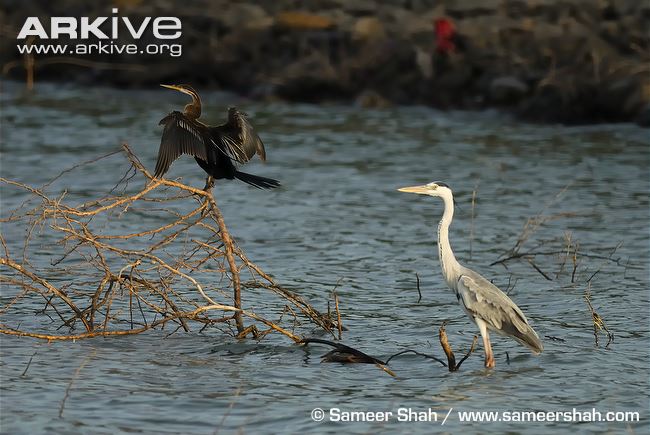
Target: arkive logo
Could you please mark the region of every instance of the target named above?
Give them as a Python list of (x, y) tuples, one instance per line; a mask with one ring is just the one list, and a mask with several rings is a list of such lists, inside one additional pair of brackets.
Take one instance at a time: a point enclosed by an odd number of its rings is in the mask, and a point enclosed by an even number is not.
[(50, 17), (46, 25), (37, 17), (27, 17), (17, 37), (17, 49), (20, 54), (29, 56), (38, 55), (70, 55), (74, 56), (97, 55), (166, 55), (179, 58), (182, 54), (182, 44), (172, 42), (182, 36), (182, 24), (178, 17), (145, 17), (141, 20), (133, 20), (128, 17), (118, 16), (118, 8), (112, 8), (113, 17)]
[(178, 39), (182, 33), (182, 25), (180, 19), (176, 17), (158, 17), (154, 18), (147, 16), (139, 23), (132, 22), (130, 18), (116, 16), (118, 9), (112, 8), (113, 17), (97, 17), (92, 20), (88, 17), (50, 17), (49, 34), (38, 17), (27, 17), (16, 39), (24, 39), (30, 36), (36, 36), (42, 39), (58, 39), (64, 35), (71, 39), (89, 39), (91, 35), (98, 39), (117, 39), (126, 31), (134, 40), (139, 40), (147, 31), (151, 31), (155, 38), (163, 40)]

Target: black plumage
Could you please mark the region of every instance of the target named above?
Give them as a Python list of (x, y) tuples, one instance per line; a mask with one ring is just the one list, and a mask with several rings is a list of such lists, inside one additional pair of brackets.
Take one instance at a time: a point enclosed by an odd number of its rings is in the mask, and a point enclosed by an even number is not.
[(245, 164), (257, 154), (263, 162), (267, 159), (263, 143), (244, 114), (233, 107), (229, 108), (227, 123), (213, 127), (205, 124), (198, 120), (201, 114), (201, 100), (192, 87), (187, 85), (161, 85), (168, 88), (178, 90), (191, 96), (193, 101), (185, 107), (183, 112), (173, 111), (159, 122), (164, 126), (154, 176), (159, 177), (165, 174), (173, 162), (183, 154), (192, 155), (203, 170), (214, 179), (238, 179), (258, 188), (275, 188), (281, 184), (276, 180), (242, 172), (237, 169), (237, 164)]

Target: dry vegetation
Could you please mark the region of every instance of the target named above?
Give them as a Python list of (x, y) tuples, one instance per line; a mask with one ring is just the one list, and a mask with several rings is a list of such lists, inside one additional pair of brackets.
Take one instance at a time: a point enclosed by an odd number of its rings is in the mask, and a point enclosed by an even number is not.
[[(495, 261), (490, 265), (501, 265), (507, 269), (513, 263), (523, 262), (528, 265), (546, 280), (555, 281), (562, 279), (569, 281), (571, 286), (586, 286), (584, 298), (592, 318), (595, 341), (595, 346), (599, 346), (598, 334), (599, 330), (606, 334), (608, 339), (606, 347), (613, 341), (614, 336), (605, 325), (604, 321), (596, 312), (591, 302), (591, 286), (593, 281), (606, 265), (610, 264), (627, 269), (638, 267), (629, 263), (629, 259), (624, 263), (622, 257), (617, 256), (617, 252), (622, 245), (622, 241), (613, 246), (600, 247), (596, 250), (587, 250), (582, 248), (579, 242), (570, 231), (565, 231), (562, 236), (551, 238), (541, 236), (537, 233), (545, 224), (561, 219), (569, 219), (579, 216), (579, 213), (567, 212), (561, 213), (545, 214), (546, 210), (553, 204), (560, 199), (570, 186), (570, 184), (562, 189), (538, 214), (527, 219), (513, 246), (502, 254), (500, 258)], [(556, 341), (565, 341), (561, 338), (547, 335), (546, 338)], [(509, 281), (506, 294), (512, 289)], [(595, 268), (591, 265), (592, 261), (599, 263)]]
[[(0, 310), (0, 333), (54, 340), (68, 340), (104, 336), (137, 334), (154, 328), (187, 331), (214, 327), (239, 338), (250, 336), (259, 339), (272, 332), (280, 333), (298, 343), (302, 338), (297, 330), (302, 325), (316, 326), (333, 334), (338, 331), (339, 313), (322, 314), (302, 297), (280, 285), (247, 257), (230, 235), (212, 192), (197, 189), (175, 181), (153, 178), (127, 146), (123, 145), (122, 150), (132, 166), (108, 195), (98, 200), (76, 205), (63, 194), (57, 197), (47, 196), (45, 187), (35, 188), (15, 181), (0, 179), (5, 188), (23, 189), (29, 198), (19, 208), (3, 215), (3, 225), (0, 281), (3, 285), (3, 304)], [(23, 328), (14, 321), (22, 316), (6, 316), (12, 309), (14, 313), (32, 312), (40, 299), (42, 304), (40, 311), (42, 324)], [(21, 250), (17, 241), (7, 242), (5, 236), (8, 226), (17, 226), (11, 234), (22, 234), (16, 228), (26, 228)], [(127, 213), (133, 213), (143, 223), (135, 230), (125, 227), (120, 218)], [(261, 308), (246, 303), (245, 295), (268, 291)], [(145, 180), (145, 186), (135, 193), (126, 193), (133, 184)], [(41, 268), (34, 259), (43, 264), (44, 255), (49, 260), (48, 268)], [(196, 204), (190, 212), (182, 211), (192, 201)]]

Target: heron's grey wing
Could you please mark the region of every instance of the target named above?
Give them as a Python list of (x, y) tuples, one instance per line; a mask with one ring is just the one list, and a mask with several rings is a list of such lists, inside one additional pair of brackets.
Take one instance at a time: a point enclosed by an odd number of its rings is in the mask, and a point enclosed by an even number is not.
[(206, 139), (199, 129), (199, 127), (196, 122), (188, 118), (178, 111), (174, 111), (161, 120), (159, 125), (164, 125), (154, 176), (159, 177), (166, 173), (173, 161), (183, 154), (187, 154), (207, 161)]
[(211, 128), (212, 137), (217, 146), (228, 156), (239, 163), (243, 164), (249, 161), (257, 154), (263, 162), (266, 160), (265, 148), (263, 143), (249, 121), (245, 114), (231, 109), (228, 122), (225, 124)]
[(512, 337), (536, 353), (542, 352), (543, 346), (536, 333), (529, 324), (524, 314), (519, 308), (508, 296), (486, 279), (472, 270), (464, 269), (458, 281), (458, 293), (466, 309), (471, 315), (479, 318), (486, 322), (489, 328), (500, 334)]

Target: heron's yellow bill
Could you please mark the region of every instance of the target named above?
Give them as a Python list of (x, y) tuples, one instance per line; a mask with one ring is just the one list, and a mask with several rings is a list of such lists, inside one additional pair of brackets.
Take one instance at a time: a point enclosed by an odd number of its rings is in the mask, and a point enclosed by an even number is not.
[(431, 189), (426, 185), (418, 185), (420, 186), (415, 186), (405, 187), (399, 188), (398, 191), (403, 192), (410, 193), (423, 194), (427, 194)]
[(160, 86), (166, 88), (174, 90), (181, 91), (181, 89), (180, 87), (176, 85), (160, 84)]

